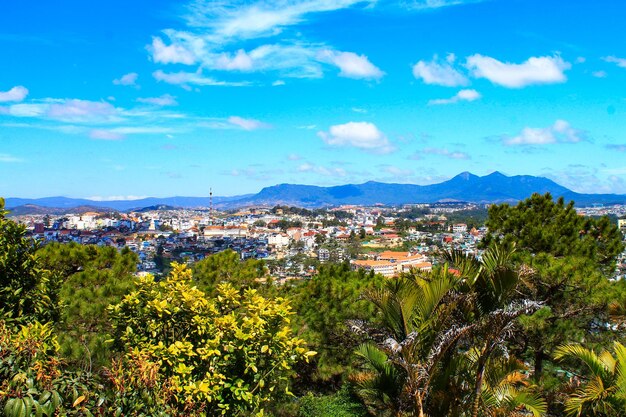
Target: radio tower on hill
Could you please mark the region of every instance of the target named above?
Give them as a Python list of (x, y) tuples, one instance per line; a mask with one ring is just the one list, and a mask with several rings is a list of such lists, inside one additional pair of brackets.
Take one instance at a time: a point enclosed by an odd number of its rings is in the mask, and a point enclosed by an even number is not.
[(213, 211), (212, 192), (212, 188), (210, 188), (210, 198), (209, 217), (209, 221), (211, 227), (213, 224)]

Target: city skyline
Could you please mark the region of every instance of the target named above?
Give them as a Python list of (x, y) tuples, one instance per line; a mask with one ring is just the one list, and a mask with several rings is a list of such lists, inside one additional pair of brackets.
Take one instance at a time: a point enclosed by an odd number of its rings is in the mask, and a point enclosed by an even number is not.
[(423, 184), (438, 183), (466, 170), (482, 176), (496, 170), (509, 175), (543, 175), (577, 192), (625, 194), (626, 118), (626, 38), (618, 20), (626, 8), (616, 2), (491, 0), (359, 1), (352, 0), (262, 1), (165, 1), (145, 2), (112, 1), (97, 5), (77, 1), (1, 3), (0, 9), (0, 49), (4, 54), (0, 73), (0, 195), (6, 197), (64, 196), (105, 200), (207, 194), (209, 186), (220, 196), (247, 194), (278, 183), (330, 185), (375, 181)]

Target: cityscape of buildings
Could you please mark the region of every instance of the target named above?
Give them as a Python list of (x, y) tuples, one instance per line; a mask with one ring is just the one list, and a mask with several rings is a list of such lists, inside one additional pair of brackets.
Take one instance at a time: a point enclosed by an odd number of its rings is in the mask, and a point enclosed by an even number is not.
[[(476, 213), (486, 214), (487, 207), (473, 204), (458, 203), (454, 204), (418, 204), (399, 207), (380, 207), (342, 206), (334, 208), (310, 210), (287, 207), (252, 207), (232, 212), (218, 212), (211, 208), (197, 209), (151, 208), (130, 212), (100, 212), (68, 213), (61, 215), (15, 215), (15, 220), (25, 225), (29, 234), (43, 244), (51, 242), (87, 244), (112, 246), (120, 250), (127, 248), (138, 254), (137, 270), (141, 273), (163, 274), (172, 261), (192, 264), (220, 251), (231, 250), (237, 252), (241, 259), (265, 259), (272, 276), (279, 281), (314, 276), (319, 265), (328, 262), (349, 262), (352, 269), (362, 269), (389, 277), (414, 269), (431, 270), (440, 250), (453, 249), (481, 257), (480, 241), (488, 230)], [(577, 209), (580, 215), (593, 216), (613, 216), (626, 238), (626, 210), (624, 205), (596, 206)], [(618, 260), (615, 278), (623, 278), (626, 272), (626, 252)]]

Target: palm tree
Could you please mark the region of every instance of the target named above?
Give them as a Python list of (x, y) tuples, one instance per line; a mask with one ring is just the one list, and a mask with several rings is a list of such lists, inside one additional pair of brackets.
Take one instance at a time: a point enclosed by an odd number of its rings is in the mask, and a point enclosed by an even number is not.
[(456, 289), (459, 279), (445, 268), (441, 268), (429, 275), (418, 274), (388, 281), (382, 290), (371, 292), (366, 295), (379, 309), (383, 328), (376, 331), (374, 337), (378, 341), (377, 345), (370, 343), (361, 346), (357, 352), (365, 363), (365, 371), (353, 378), (357, 385), (360, 396), (370, 408), (380, 410), (386, 407), (391, 409), (393, 415), (401, 415), (405, 412), (414, 412), (421, 417), (425, 415), (426, 402), (430, 392), (430, 384), (447, 350), (454, 345), (463, 332), (453, 324), (451, 314), (458, 299)]
[[(496, 246), (485, 252), (481, 260), (456, 252), (445, 253), (444, 258), (460, 272), (451, 274), (448, 264), (429, 273), (414, 272), (388, 282), (384, 289), (366, 295), (378, 307), (383, 327), (375, 337), (378, 343), (362, 346), (358, 353), (365, 361), (365, 370), (356, 381), (364, 400), (374, 407), (392, 406), (396, 415), (406, 412), (412, 412), (421, 417), (430, 409), (439, 415), (469, 415), (477, 417), (480, 411), (495, 406), (529, 403), (528, 410), (539, 413), (543, 412), (540, 401), (522, 390), (515, 391), (510, 387), (500, 392), (502, 399), (498, 402), (486, 402), (484, 379), (491, 365), (502, 353), (506, 354), (504, 342), (510, 334), (518, 316), (536, 311), (541, 304), (526, 300), (515, 300), (515, 290), (521, 281), (519, 271), (513, 267), (511, 260), (512, 250)], [(400, 381), (402, 386), (382, 392), (382, 381)], [(473, 352), (472, 361), (462, 358), (469, 351)], [(463, 370), (463, 378), (458, 377)]]
[(614, 355), (605, 350), (599, 356), (592, 350), (577, 344), (570, 344), (561, 346), (556, 350), (555, 359), (560, 360), (571, 359), (585, 364), (589, 372), (589, 376), (578, 376), (576, 380), (583, 379), (583, 384), (570, 395), (566, 402), (565, 407), (567, 414), (571, 416), (597, 416), (605, 417), (623, 415), (626, 411), (626, 347), (617, 341), (614, 344)]
[[(498, 357), (490, 359), (487, 365), (481, 392), (480, 411), (482, 415), (492, 417), (508, 417), (527, 416), (529, 411), (536, 417), (544, 415), (547, 410), (547, 402), (534, 392), (534, 387), (529, 384), (528, 377), (525, 373), (528, 369), (522, 362), (512, 357)], [(465, 356), (468, 369), (474, 369), (480, 355), (479, 349), (471, 349)]]
[(458, 251), (445, 252), (444, 258), (460, 272), (469, 303), (465, 305), (465, 317), (471, 329), (470, 336), (476, 349), (475, 372), (473, 387), (473, 399), (471, 407), (471, 417), (478, 417), (481, 407), (484, 378), (488, 363), (494, 354), (507, 349), (504, 343), (511, 332), (519, 316), (533, 313), (541, 307), (541, 303), (526, 299), (517, 299), (515, 289), (522, 283), (524, 274), (532, 271), (516, 267), (511, 259), (515, 251), (514, 246), (493, 245), (482, 254), (482, 259), (466, 255)]

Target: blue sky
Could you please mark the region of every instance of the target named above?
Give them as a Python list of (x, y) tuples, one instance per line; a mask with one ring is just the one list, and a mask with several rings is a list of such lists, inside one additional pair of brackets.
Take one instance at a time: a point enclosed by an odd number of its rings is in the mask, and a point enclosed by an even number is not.
[(105, 2), (25, 0), (0, 4), (0, 195), (8, 197), (38, 197), (58, 195), (103, 199), (206, 194), (211, 186), (216, 196), (250, 193), (278, 183), (329, 185), (378, 181), (424, 184), (443, 181), (465, 170), (481, 175), (497, 170), (509, 175), (525, 174), (546, 176), (577, 191), (626, 193), (626, 32), (622, 29), (626, 6), (616, 0), (475, 0), (412, 0), (140, 1), (109, 0)]

